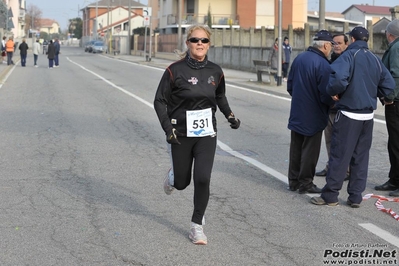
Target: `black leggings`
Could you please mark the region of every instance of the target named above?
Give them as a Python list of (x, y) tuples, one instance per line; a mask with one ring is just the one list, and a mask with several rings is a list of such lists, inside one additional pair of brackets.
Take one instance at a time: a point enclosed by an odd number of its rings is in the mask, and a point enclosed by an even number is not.
[(216, 135), (215, 137), (179, 137), (180, 145), (176, 144), (171, 145), (172, 156), (174, 175), (174, 187), (178, 190), (183, 190), (190, 184), (191, 180), (192, 165), (194, 160), (193, 178), (194, 182), (194, 209), (191, 221), (197, 224), (202, 224), (202, 219), (206, 209), (209, 200), (210, 190), (210, 180), (214, 159), (217, 141)]

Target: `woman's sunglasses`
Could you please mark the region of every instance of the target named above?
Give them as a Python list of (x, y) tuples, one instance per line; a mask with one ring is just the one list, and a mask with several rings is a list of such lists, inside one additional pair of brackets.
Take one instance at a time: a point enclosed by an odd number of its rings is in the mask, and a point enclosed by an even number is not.
[(211, 41), (207, 38), (201, 38), (191, 37), (193, 38), (189, 38), (188, 41), (192, 43), (198, 43), (200, 41), (203, 43), (208, 43)]

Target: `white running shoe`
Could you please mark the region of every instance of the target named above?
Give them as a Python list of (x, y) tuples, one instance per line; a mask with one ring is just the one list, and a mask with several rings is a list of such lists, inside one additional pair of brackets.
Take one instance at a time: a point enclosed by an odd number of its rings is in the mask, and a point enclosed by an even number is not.
[(168, 195), (169, 195), (173, 192), (174, 188), (173, 185), (171, 185), (173, 182), (174, 175), (173, 174), (171, 171), (171, 169), (170, 168), (166, 175), (163, 184), (164, 192)]
[(192, 222), (191, 225), (191, 227), (189, 235), (190, 240), (192, 240), (192, 244), (193, 243), (197, 245), (206, 245), (207, 243), (207, 238), (203, 231), (203, 226)]

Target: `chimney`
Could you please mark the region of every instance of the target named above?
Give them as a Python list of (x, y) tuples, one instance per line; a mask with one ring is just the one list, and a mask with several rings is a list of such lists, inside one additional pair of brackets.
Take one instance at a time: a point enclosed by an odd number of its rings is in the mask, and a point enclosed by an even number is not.
[(396, 6), (389, 9), (391, 13), (392, 20), (397, 19), (399, 19), (399, 5)]

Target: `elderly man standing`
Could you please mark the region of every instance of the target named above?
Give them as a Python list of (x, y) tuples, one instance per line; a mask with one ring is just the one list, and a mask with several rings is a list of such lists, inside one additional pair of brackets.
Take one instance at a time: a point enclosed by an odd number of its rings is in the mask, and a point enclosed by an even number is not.
[(334, 123), (331, 144), (329, 163), (329, 168), (326, 178), (326, 184), (323, 188), (320, 197), (311, 197), (311, 203), (317, 205), (325, 205), (334, 206), (338, 205), (338, 196), (344, 182), (348, 165), (350, 165), (351, 175), (347, 188), (348, 195), (347, 204), (353, 208), (359, 208), (362, 200), (362, 194), (366, 187), (368, 173), (369, 153), (372, 141), (374, 111), (377, 107), (377, 97), (387, 97), (387, 102), (394, 92), (395, 83), (389, 72), (378, 57), (369, 51), (367, 43), (370, 33), (363, 27), (357, 26), (349, 34), (352, 42), (344, 53), (331, 65), (332, 71), (327, 89), (328, 94), (336, 101), (337, 114)]
[(398, 197), (399, 195), (399, 94), (399, 24), (399, 20), (395, 19), (388, 24), (386, 30), (386, 36), (389, 46), (383, 56), (382, 61), (390, 72), (396, 83), (395, 90), (395, 97), (392, 105), (388, 103), (393, 99), (389, 98), (385, 103), (385, 116), (388, 135), (388, 151), (390, 163), (391, 165), (389, 173), (389, 180), (383, 184), (375, 187), (376, 190), (385, 191), (392, 191), (388, 195)]
[(334, 42), (331, 34), (325, 30), (321, 30), (316, 35), (312, 46), (295, 58), (292, 64), (287, 83), (287, 91), (292, 97), (290, 114), (288, 127), (291, 131), (291, 139), (289, 157), (289, 169), (288, 173), (289, 185), (289, 190), (294, 191), (299, 190), (299, 194), (310, 193), (320, 193), (321, 189), (316, 186), (313, 182), (314, 174), (320, 151), (322, 137), (322, 133), (327, 124), (329, 108), (334, 102), (326, 92), (326, 89), (331, 71), (329, 59), (327, 59), (332, 49)]

